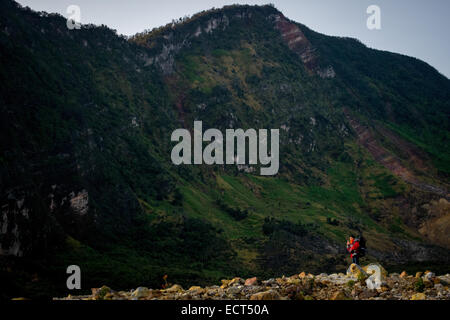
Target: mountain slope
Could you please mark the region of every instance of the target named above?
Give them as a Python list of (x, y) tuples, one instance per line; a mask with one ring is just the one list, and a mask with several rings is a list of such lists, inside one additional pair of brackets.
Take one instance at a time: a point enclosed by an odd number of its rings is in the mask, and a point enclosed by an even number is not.
[[(288, 19), (271, 6), (232, 6), (201, 13), (181, 23), (167, 26), (126, 39), (105, 27), (85, 26), (80, 30), (67, 30), (63, 17), (26, 10), (7, 0), (1, 4), (0, 36), (1, 176), (1, 281), (5, 283), (3, 296), (33, 295), (56, 296), (55, 292), (65, 292), (65, 268), (72, 263), (82, 266), (83, 288), (98, 287), (105, 282), (116, 288), (130, 288), (146, 283), (159, 287), (165, 273), (176, 282), (208, 284), (234, 274), (267, 276), (294, 273), (301, 269), (313, 271), (343, 271), (346, 263), (343, 242), (350, 233), (363, 232), (368, 241), (369, 259), (394, 264), (422, 262), (448, 268), (450, 243), (447, 236), (449, 209), (448, 197), (450, 81), (428, 65), (413, 58), (369, 49), (354, 39), (326, 37)], [(251, 172), (256, 168), (229, 166), (174, 166), (170, 160), (172, 130), (181, 127), (192, 129), (194, 120), (203, 120), (203, 128), (280, 128), (280, 173), (275, 177), (261, 177)]]

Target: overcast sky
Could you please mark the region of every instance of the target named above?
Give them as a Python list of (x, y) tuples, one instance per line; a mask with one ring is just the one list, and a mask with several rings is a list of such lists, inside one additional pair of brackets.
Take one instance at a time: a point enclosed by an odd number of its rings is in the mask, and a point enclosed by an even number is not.
[[(81, 10), (81, 23), (104, 24), (124, 35), (129, 35), (166, 24), (177, 18), (214, 7), (218, 8), (232, 3), (251, 4), (265, 4), (271, 2), (290, 19), (304, 24), (314, 30), (328, 35), (347, 36), (357, 38), (370, 47), (400, 53), (419, 58), (427, 62), (449, 78), (450, 74), (450, 20), (448, 16), (450, 12), (450, 0), (262, 0), (157, 0), (17, 0), (23, 5), (38, 11), (56, 12), (68, 17), (66, 10), (69, 5), (78, 5)], [(369, 5), (378, 5), (381, 10), (381, 30), (369, 30), (365, 24), (369, 15), (365, 12)]]

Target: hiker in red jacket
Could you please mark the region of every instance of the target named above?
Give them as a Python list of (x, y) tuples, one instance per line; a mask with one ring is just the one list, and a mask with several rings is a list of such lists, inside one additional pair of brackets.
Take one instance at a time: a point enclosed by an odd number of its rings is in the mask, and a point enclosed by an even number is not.
[(347, 242), (347, 251), (351, 254), (352, 262), (353, 263), (359, 265), (359, 259), (360, 247), (360, 243), (359, 239), (356, 239), (352, 236), (350, 236), (349, 240)]

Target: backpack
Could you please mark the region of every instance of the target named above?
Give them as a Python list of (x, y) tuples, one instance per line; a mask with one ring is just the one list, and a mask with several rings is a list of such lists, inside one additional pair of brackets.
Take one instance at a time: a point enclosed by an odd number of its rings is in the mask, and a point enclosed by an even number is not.
[(359, 255), (360, 257), (364, 257), (366, 253), (366, 241), (364, 237), (362, 236), (360, 236), (359, 239), (359, 246), (360, 244), (359, 251)]

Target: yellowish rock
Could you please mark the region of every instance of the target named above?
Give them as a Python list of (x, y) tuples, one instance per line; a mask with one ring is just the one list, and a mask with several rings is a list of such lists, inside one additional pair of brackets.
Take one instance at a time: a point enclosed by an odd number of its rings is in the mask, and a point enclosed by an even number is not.
[(188, 290), (190, 291), (194, 291), (202, 288), (199, 286), (191, 286)]
[(228, 285), (230, 286), (236, 284), (243, 284), (244, 282), (244, 280), (238, 277), (234, 278), (230, 281)]
[(229, 286), (229, 285), (232, 280), (221, 280), (222, 283), (221, 288), (223, 289)]
[(426, 300), (426, 295), (423, 293), (416, 293), (418, 294), (414, 294), (411, 298), (411, 300)]
[(281, 297), (280, 296), (276, 291), (272, 290), (267, 290), (269, 291), (261, 292), (252, 295), (249, 300), (280, 300)]
[(285, 281), (289, 284), (299, 285), (301, 282), (302, 281), (298, 278), (289, 278)]
[[(148, 288), (144, 287), (138, 287), (137, 289), (133, 291), (132, 296), (135, 298), (140, 299), (146, 297), (150, 294), (150, 290)], [(105, 300), (106, 298), (108, 294), (106, 295), (105, 296)]]
[(349, 296), (348, 298), (347, 295), (342, 291), (338, 291), (336, 292), (332, 295), (331, 300), (335, 301), (338, 300), (350, 300)]
[(379, 268), (381, 276), (381, 278), (384, 278), (388, 276), (388, 274), (387, 270), (378, 263), (372, 263), (368, 265), (363, 267), (362, 269), (370, 276), (372, 273), (373, 275), (373, 270), (371, 273), (369, 269), (373, 269), (372, 270), (377, 267)]
[(352, 277), (359, 278), (360, 275), (363, 274), (362, 270), (359, 266), (355, 264), (351, 264), (347, 271), (347, 275)]
[(183, 291), (183, 288), (179, 285), (176, 284), (171, 287), (165, 290), (165, 292), (170, 293), (174, 293)]

